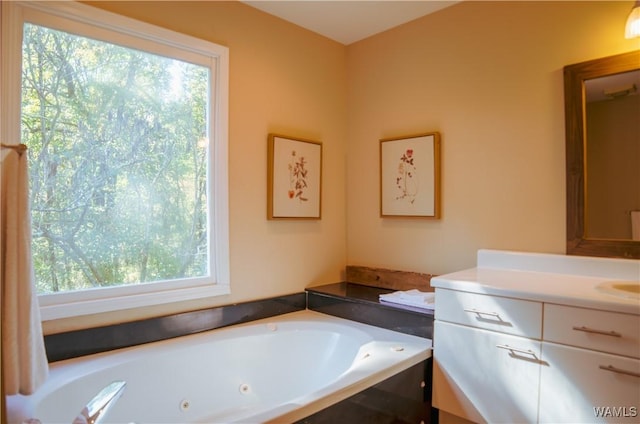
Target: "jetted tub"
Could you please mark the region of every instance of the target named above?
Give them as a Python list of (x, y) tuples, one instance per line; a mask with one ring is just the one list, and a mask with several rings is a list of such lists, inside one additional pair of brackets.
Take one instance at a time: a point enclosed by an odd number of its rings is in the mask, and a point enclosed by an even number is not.
[(7, 401), (9, 424), (20, 423), (33, 417), (44, 423), (71, 423), (93, 396), (113, 381), (122, 380), (127, 384), (122, 395), (108, 412), (103, 423), (177, 423), (290, 422), (301, 419), (363, 390), (430, 357), (431, 353), (431, 340), (379, 328), (311, 311), (305, 310), (234, 326), (149, 344), (57, 362), (51, 365), (49, 379), (35, 394), (28, 396), (8, 396)]

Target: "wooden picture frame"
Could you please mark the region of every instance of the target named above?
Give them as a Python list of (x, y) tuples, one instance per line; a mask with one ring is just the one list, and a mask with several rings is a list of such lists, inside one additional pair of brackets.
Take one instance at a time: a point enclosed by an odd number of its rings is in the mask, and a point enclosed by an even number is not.
[(268, 185), (267, 216), (269, 220), (286, 219), (321, 219), (322, 177), (322, 143), (314, 141), (274, 134), (268, 134)]
[(410, 136), (380, 139), (380, 217), (406, 217), (440, 219), (440, 135), (437, 131)]

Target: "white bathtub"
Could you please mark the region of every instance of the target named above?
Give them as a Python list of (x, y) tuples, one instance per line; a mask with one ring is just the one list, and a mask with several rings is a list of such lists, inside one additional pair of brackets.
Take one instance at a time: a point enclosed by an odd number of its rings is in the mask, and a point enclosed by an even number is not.
[(108, 413), (105, 422), (114, 423), (174, 423), (291, 422), (305, 417), (346, 398), (420, 362), (431, 356), (431, 340), (408, 335), (306, 310), (198, 334), (54, 363), (51, 367), (49, 380), (32, 396), (11, 396), (7, 397), (8, 423), (13, 424), (34, 417), (45, 423), (71, 423), (86, 403), (99, 391), (114, 380), (124, 380), (127, 384), (122, 396)]

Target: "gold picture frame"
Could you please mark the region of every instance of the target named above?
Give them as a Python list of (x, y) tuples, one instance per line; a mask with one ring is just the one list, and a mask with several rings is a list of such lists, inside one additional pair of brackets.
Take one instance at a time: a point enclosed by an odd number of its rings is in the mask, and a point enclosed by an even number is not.
[(268, 161), (267, 216), (268, 220), (287, 219), (321, 219), (322, 181), (322, 143), (314, 141), (275, 134), (268, 134)]
[(441, 141), (439, 132), (430, 132), (417, 135), (380, 139), (380, 217), (395, 217), (439, 219), (441, 215), (440, 168)]

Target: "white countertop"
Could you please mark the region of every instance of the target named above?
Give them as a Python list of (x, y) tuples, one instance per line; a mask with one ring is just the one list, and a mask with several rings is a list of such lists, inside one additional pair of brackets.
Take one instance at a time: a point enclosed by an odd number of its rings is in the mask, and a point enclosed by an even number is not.
[(590, 258), (545, 254), (480, 250), (478, 254), (478, 267), (431, 278), (431, 287), (450, 289), (482, 294), (486, 294), (558, 304), (640, 315), (640, 299), (616, 296), (595, 289), (599, 284), (613, 280), (630, 281), (640, 281), (640, 261), (600, 258)]

